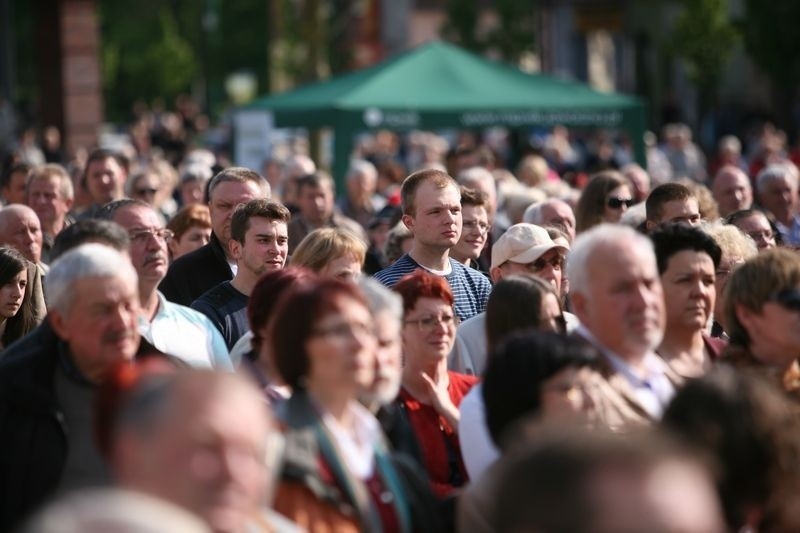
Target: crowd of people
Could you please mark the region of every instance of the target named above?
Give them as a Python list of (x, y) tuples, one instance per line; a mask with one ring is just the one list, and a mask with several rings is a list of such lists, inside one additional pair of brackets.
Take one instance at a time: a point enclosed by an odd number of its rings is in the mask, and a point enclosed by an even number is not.
[(800, 531), (800, 254), (800, 173), (774, 130), (763, 129), (763, 147), (747, 160), (737, 138), (722, 139), (719, 156), (707, 163), (682, 124), (666, 127), (663, 147), (650, 142), (647, 168), (634, 164), (601, 133), (584, 153), (556, 126), (512, 173), (496, 151), (467, 135), (450, 151), (434, 133), (400, 137), (385, 131), (363, 140), (340, 185), (303, 153), (266, 161), (260, 170), (231, 166), (205, 149), (156, 153), (141, 132), (128, 153), (99, 147), (69, 165), (10, 157), (0, 183), (0, 530), (42, 532), (110, 531), (321, 532), (501, 531), (574, 532)]

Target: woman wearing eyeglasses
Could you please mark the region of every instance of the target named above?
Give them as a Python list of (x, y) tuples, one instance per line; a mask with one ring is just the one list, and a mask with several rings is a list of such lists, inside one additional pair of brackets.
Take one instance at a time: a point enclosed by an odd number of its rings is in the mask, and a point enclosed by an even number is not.
[(592, 176), (583, 190), (575, 209), (576, 227), (576, 233), (580, 233), (589, 229), (594, 226), (604, 222), (619, 223), (623, 213), (635, 203), (629, 183), (618, 171), (605, 171)]
[(685, 378), (696, 378), (708, 372), (724, 347), (724, 341), (711, 338), (705, 331), (714, 312), (716, 297), (715, 274), (720, 264), (722, 252), (720, 247), (713, 238), (700, 229), (681, 224), (669, 224), (659, 228), (651, 234), (663, 291), (666, 313), (666, 327), (664, 336), (657, 352), (677, 374)]
[(373, 319), (363, 295), (354, 284), (333, 278), (321, 278), (304, 283), (285, 294), (278, 303), (269, 326), (268, 340), (276, 369), (294, 392), (278, 412), (285, 429), (285, 453), (273, 508), (308, 531), (369, 532), (411, 532), (412, 518), (403, 479), (390, 459), (379, 424), (369, 411), (356, 401), (359, 394), (374, 382), (376, 342)]
[(764, 375), (800, 400), (800, 367), (797, 362), (800, 357), (800, 256), (795, 252), (780, 248), (763, 251), (743, 264), (732, 274), (727, 286), (724, 313), (730, 342), (723, 354), (722, 360), (738, 368), (753, 370)]
[(454, 490), (467, 482), (468, 478), (462, 459), (458, 437), (460, 415), (458, 410), (462, 399), (477, 381), (475, 377), (447, 371), (447, 358), (455, 341), (456, 319), (453, 308), (454, 298), (446, 279), (427, 273), (422, 269), (401, 278), (394, 288), (403, 298), (404, 316), (402, 332), (404, 363), (401, 391), (397, 401), (406, 415), (423, 455), (422, 460), (434, 491), (442, 498), (451, 495)]

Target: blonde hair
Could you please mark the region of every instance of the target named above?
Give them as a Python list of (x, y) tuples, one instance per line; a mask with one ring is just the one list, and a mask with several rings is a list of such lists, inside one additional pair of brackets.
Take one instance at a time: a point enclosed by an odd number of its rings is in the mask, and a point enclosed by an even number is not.
[(297, 267), (305, 267), (315, 272), (319, 272), (331, 261), (343, 256), (351, 256), (363, 265), (367, 249), (363, 240), (351, 231), (343, 228), (321, 228), (310, 232), (299, 244), (290, 258), (290, 266)]

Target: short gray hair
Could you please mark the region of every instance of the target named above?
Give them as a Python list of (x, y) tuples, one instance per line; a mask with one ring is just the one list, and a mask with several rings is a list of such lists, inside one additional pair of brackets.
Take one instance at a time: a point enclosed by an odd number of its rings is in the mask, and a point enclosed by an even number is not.
[(368, 175), (375, 179), (377, 179), (378, 172), (374, 164), (366, 160), (360, 159), (354, 159), (350, 164), (346, 175), (346, 179), (349, 180), (359, 175)]
[(578, 235), (571, 247), (570, 253), (567, 257), (567, 276), (569, 280), (571, 293), (586, 293), (591, 285), (587, 270), (597, 248), (602, 245), (617, 244), (621, 242), (630, 242), (636, 250), (649, 250), (655, 264), (655, 254), (651, 240), (631, 227), (619, 224), (602, 223)]
[(136, 284), (138, 279), (136, 272), (131, 263), (129, 258), (109, 246), (95, 243), (81, 245), (67, 252), (54, 263), (44, 281), (44, 287), (47, 298), (48, 308), (57, 310), (62, 313), (68, 313), (75, 296), (74, 292), (76, 282), (82, 279), (94, 277), (110, 277), (129, 278)]
[(370, 311), (373, 316), (383, 312), (388, 312), (399, 321), (403, 318), (403, 301), (401, 296), (373, 278), (366, 276), (361, 276), (358, 280), (357, 284), (366, 298)]
[(791, 163), (785, 162), (772, 164), (763, 169), (757, 176), (756, 181), (756, 188), (758, 193), (763, 193), (768, 183), (778, 179), (787, 178), (793, 185), (796, 190), (798, 187), (798, 168)]

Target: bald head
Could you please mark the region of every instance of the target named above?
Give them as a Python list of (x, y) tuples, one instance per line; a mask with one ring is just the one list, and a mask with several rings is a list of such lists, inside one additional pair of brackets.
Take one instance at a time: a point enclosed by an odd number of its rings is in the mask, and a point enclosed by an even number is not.
[(30, 207), (22, 204), (11, 204), (0, 210), (0, 244), (14, 247), (28, 260), (37, 264), (41, 261), (42, 241), (42, 234), (40, 222), (37, 215)]
[(752, 189), (750, 181), (746, 174), (736, 166), (726, 165), (719, 170), (715, 176), (712, 186), (712, 194), (718, 205), (720, 215), (724, 217), (734, 212), (750, 208), (752, 204)]

